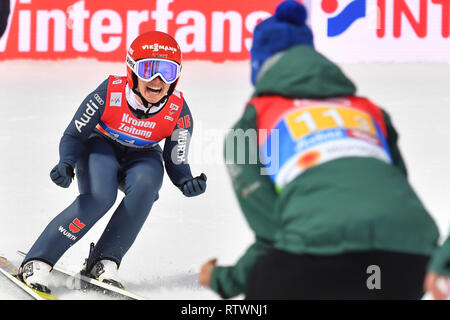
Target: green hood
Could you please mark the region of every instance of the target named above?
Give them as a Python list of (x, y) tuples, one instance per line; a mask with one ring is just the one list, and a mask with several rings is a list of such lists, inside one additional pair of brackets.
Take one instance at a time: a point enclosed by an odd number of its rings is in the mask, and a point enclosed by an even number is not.
[(306, 45), (299, 45), (291, 48), (267, 61), (261, 70), (261, 74), (256, 85), (254, 96), (271, 95), (279, 95), (290, 98), (311, 98), (320, 99), (332, 97), (352, 95), (356, 93), (356, 88), (352, 81), (345, 76), (338, 66), (320, 54), (311, 47)]

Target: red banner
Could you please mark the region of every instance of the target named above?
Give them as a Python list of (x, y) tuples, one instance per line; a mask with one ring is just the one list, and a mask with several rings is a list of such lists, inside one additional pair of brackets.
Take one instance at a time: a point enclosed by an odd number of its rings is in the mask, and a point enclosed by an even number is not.
[(104, 61), (123, 61), (129, 44), (140, 33), (151, 30), (165, 31), (175, 37), (182, 49), (184, 59), (209, 60), (219, 62), (226, 60), (242, 60), (248, 58), (254, 28), (258, 22), (272, 14), (280, 0), (233, 0), (221, 1), (199, 0), (192, 1), (182, 0), (154, 0), (150, 1), (122, 0), (97, 1), (91, 0), (82, 1), (70, 0), (11, 0), (11, 13), (8, 27), (0, 42), (0, 60), (11, 59), (66, 59), (79, 57), (94, 58)]

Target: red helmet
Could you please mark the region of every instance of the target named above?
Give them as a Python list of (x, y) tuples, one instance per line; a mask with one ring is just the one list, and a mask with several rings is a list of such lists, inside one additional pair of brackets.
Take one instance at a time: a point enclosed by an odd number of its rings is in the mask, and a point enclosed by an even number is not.
[[(177, 63), (181, 69), (182, 63), (182, 55), (181, 50), (176, 40), (166, 33), (157, 31), (151, 31), (139, 35), (131, 44), (128, 50), (128, 54), (134, 61), (138, 61), (142, 59), (152, 59), (150, 58), (169, 60)], [(127, 62), (127, 77), (129, 88), (134, 89), (137, 85), (137, 76)], [(179, 78), (172, 85), (172, 92), (175, 87)]]

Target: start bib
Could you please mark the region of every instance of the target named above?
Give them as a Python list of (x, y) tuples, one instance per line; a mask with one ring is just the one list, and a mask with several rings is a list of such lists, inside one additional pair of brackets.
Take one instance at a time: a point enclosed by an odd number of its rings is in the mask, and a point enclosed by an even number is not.
[(347, 157), (372, 157), (388, 163), (392, 162), (389, 148), (386, 140), (387, 136), (386, 127), (381, 110), (367, 99), (352, 96), (343, 98), (324, 100), (296, 100), (279, 97), (261, 97), (253, 99), (249, 102), (257, 109), (257, 128), (266, 130), (267, 134), (259, 135), (258, 142), (261, 158), (264, 163), (272, 162), (275, 156), (279, 164), (277, 170), (267, 171), (274, 182), (278, 191), (294, 179), (310, 168), (329, 161)]
[(107, 94), (107, 99), (104, 112), (97, 127), (98, 131), (121, 144), (131, 147), (140, 148), (149, 148), (165, 138), (170, 136), (175, 128), (179, 116), (183, 106), (183, 98), (181, 92), (175, 91), (169, 98), (165, 105), (157, 114), (146, 119), (139, 119), (134, 116), (129, 107), (126, 98), (126, 77), (120, 77), (110, 76)]

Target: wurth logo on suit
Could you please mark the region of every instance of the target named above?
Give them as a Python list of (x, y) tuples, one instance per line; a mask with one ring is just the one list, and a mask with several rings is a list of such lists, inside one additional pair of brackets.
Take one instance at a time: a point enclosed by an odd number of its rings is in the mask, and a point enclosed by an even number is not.
[(75, 232), (75, 234), (81, 231), (86, 225), (77, 218), (75, 218), (69, 225), (69, 231), (65, 228), (63, 226), (59, 226), (58, 231), (64, 235), (64, 236), (73, 241), (77, 240), (77, 238), (74, 234)]
[(85, 224), (81, 222), (78, 218), (75, 218), (69, 226), (70, 231), (74, 233), (78, 233), (79, 231), (85, 227)]

